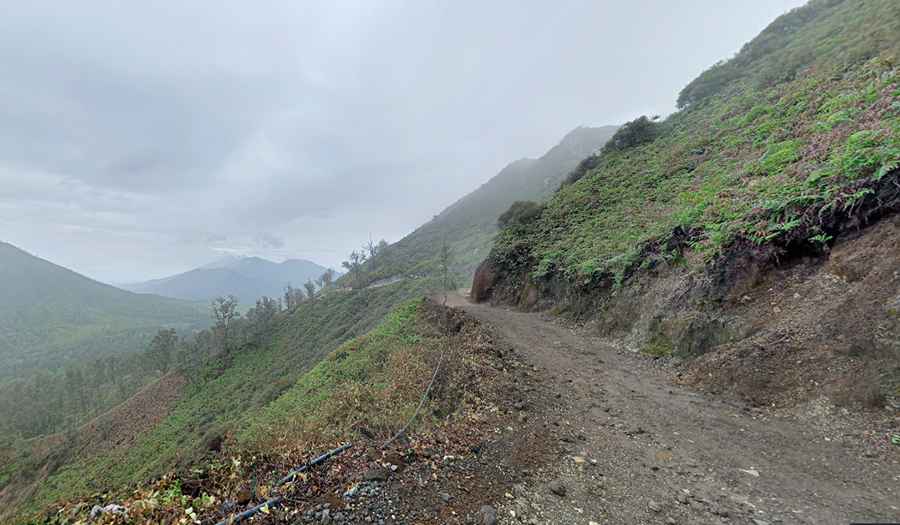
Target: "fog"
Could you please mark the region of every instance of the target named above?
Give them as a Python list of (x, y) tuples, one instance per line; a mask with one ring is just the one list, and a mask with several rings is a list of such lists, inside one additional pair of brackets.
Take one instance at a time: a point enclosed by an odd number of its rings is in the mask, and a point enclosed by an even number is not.
[(778, 15), (803, 2), (783, 0), (731, 1), (391, 2), (199, 2), (6, 2), (0, 29), (0, 239), (103, 281), (124, 282), (158, 277), (200, 265), (226, 252), (277, 258), (299, 257), (334, 266), (369, 237), (395, 241), (519, 157), (540, 155), (574, 126), (619, 123), (641, 114), (670, 114), (679, 89), (706, 67), (733, 54)]

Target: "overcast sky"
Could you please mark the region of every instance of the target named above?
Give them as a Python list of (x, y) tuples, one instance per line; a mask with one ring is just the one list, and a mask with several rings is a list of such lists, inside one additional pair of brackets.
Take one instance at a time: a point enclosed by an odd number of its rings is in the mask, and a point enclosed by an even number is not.
[(440, 1), (379, 2), (235, 1), (51, 1), (4, 2), (0, 30), (0, 239), (92, 277), (114, 282), (143, 280), (189, 269), (227, 252), (309, 259), (336, 267), (347, 253), (371, 236), (394, 242), (519, 157), (540, 155), (576, 126), (618, 123), (642, 114), (670, 114), (679, 90), (706, 67), (733, 54), (776, 16), (802, 3), (794, 0), (626, 1)]

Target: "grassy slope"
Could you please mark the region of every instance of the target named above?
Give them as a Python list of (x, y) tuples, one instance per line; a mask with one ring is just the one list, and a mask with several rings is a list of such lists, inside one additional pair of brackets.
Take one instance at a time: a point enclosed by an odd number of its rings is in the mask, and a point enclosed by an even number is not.
[[(316, 435), (337, 438), (346, 437), (350, 424), (361, 417), (368, 420), (370, 429), (373, 422), (389, 416), (392, 421), (405, 420), (414, 408), (409, 395), (403, 397), (404, 389), (397, 386), (407, 376), (423, 377), (428, 375), (428, 367), (421, 361), (422, 351), (418, 347), (429, 343), (418, 317), (422, 299), (404, 302), (392, 311), (375, 329), (342, 345), (305, 374), (287, 391), (260, 411), (250, 415), (248, 426), (238, 433), (239, 441), (248, 442), (279, 436), (296, 441), (303, 431), (315, 430)], [(391, 359), (399, 356), (402, 351), (403, 365), (391, 363)], [(414, 390), (421, 390), (416, 384)]]
[(578, 162), (601, 147), (615, 131), (614, 125), (595, 128), (580, 127), (572, 131), (556, 146), (539, 159), (523, 159), (513, 162), (481, 187), (461, 199), (406, 237), (388, 248), (367, 264), (368, 280), (373, 281), (399, 275), (428, 274), (434, 270), (442, 242), (446, 241), (453, 255), (452, 268), (457, 275), (469, 278), (477, 265), (487, 254), (497, 230), (497, 218), (516, 200), (543, 200), (553, 193), (567, 174), (577, 166)]
[(771, 243), (805, 243), (812, 247), (830, 241), (829, 224), (864, 204), (876, 206), (874, 190), (894, 177), (900, 155), (900, 74), (896, 62), (900, 30), (900, 3), (889, 0), (814, 2), (777, 20), (735, 58), (710, 70), (686, 88), (688, 107), (655, 126), (658, 138), (645, 144), (604, 154), (578, 182), (561, 188), (535, 223), (506, 230), (495, 245), (492, 258), (501, 266), (515, 273), (525, 270), (537, 279), (561, 276), (580, 285), (623, 276), (637, 265), (646, 262), (647, 245), (663, 243), (677, 231), (689, 232), (692, 248), (710, 260), (741, 238), (760, 246)]
[[(193, 465), (208, 474), (207, 486), (215, 486), (217, 494), (235, 494), (250, 478), (258, 481), (258, 489), (262, 494), (270, 488), (269, 483), (283, 474), (286, 465), (295, 465), (313, 450), (330, 447), (347, 439), (360, 424), (382, 436), (394, 431), (413, 414), (440, 353), (445, 349), (446, 339), (435, 326), (434, 312), (420, 298), (403, 302), (366, 334), (349, 340), (331, 352), (277, 399), (258, 411), (245, 412), (235, 427), (235, 440), (229, 444), (226, 461), (216, 457)], [(112, 494), (88, 496), (63, 508), (62, 513), (74, 519), (86, 516), (93, 502), (118, 501), (126, 505), (134, 522), (165, 522), (185, 516), (191, 510), (201, 515), (210, 514), (219, 502), (205, 495), (194, 498), (183, 495), (178, 476), (165, 475), (160, 481), (141, 483), (133, 490), (113, 490)], [(434, 429), (438, 421), (432, 414), (455, 409), (462, 398), (448, 392), (437, 393), (413, 427)], [(470, 356), (451, 367), (445, 367), (444, 382), (462, 385), (476, 358)], [(37, 519), (39, 523), (56, 523), (57, 512), (50, 510), (47, 516)]]
[(197, 305), (167, 298), (130, 293), (92, 280), (20, 250), (6, 243), (0, 243), (0, 331), (0, 374), (19, 372), (34, 368), (51, 368), (63, 364), (66, 360), (142, 349), (160, 326), (187, 328), (208, 324), (208, 313)]
[(388, 286), (355, 292), (336, 291), (318, 300), (304, 303), (282, 319), (266, 344), (235, 351), (228, 360), (210, 363), (198, 375), (169, 415), (151, 431), (141, 435), (132, 447), (114, 449), (105, 454), (74, 458), (43, 482), (22, 510), (34, 511), (57, 500), (81, 496), (100, 490), (112, 490), (162, 474), (177, 466), (190, 464), (202, 456), (204, 443), (209, 437), (219, 435), (237, 435), (244, 443), (260, 433), (248, 433), (247, 428), (260, 429), (286, 406), (282, 396), (292, 400), (308, 378), (298, 382), (303, 375), (344, 342), (365, 333), (378, 324), (392, 308), (428, 291), (429, 281), (410, 280)]

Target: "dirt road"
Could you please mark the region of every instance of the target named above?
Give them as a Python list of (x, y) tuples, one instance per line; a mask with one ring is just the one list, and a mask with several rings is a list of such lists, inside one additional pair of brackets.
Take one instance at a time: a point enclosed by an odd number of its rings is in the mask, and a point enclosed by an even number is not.
[(864, 428), (858, 428), (854, 416), (824, 404), (808, 406), (790, 415), (751, 408), (687, 390), (673, 383), (675, 372), (643, 356), (632, 354), (538, 315), (473, 304), (460, 296), (451, 296), (450, 302), (491, 327), (496, 336), (510, 345), (541, 372), (560, 398), (559, 409), (532, 414), (561, 443), (560, 465), (542, 478), (517, 487), (500, 506), (500, 523), (748, 523), (846, 524), (854, 521), (900, 522), (900, 447), (868, 448)]

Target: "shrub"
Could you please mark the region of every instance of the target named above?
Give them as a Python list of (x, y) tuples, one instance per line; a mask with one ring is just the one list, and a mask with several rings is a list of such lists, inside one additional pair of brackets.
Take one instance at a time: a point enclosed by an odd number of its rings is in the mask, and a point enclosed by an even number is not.
[(581, 161), (577, 167), (573, 171), (569, 173), (563, 181), (561, 186), (565, 186), (576, 182), (582, 178), (590, 171), (598, 166), (600, 162), (600, 155), (595, 153)]
[(543, 210), (543, 205), (532, 201), (515, 201), (507, 211), (500, 215), (498, 219), (498, 225), (501, 229), (513, 226), (519, 226), (528, 224), (532, 222), (540, 216)]
[(646, 116), (642, 116), (625, 124), (618, 130), (604, 147), (603, 152), (619, 151), (637, 146), (655, 140), (659, 134), (659, 124), (653, 121)]

